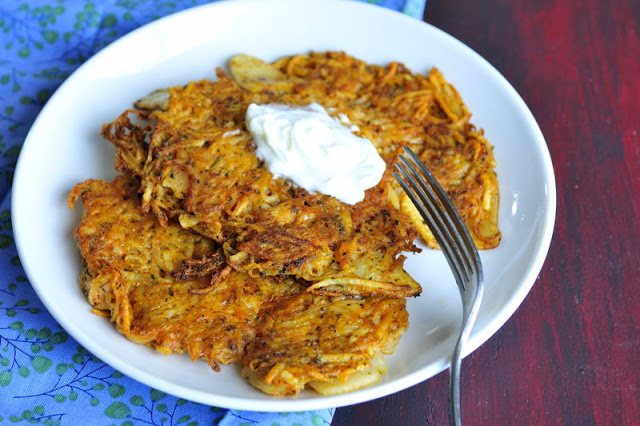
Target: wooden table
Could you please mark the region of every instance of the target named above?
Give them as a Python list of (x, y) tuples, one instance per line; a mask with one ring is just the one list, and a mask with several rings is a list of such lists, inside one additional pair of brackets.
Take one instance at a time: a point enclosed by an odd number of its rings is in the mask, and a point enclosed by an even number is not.
[[(473, 0), (428, 0), (424, 20), (456, 37), (481, 54), (501, 72), (520, 93), (538, 121), (550, 149), (556, 175), (558, 196), (556, 228), (548, 257), (534, 287), (512, 318), (488, 341), (464, 360), (462, 369), (463, 415), (467, 425), (640, 425), (640, 182), (640, 0), (495, 0), (488, 2)], [(447, 424), (447, 371), (418, 385), (385, 398), (337, 410), (333, 425), (398, 425)]]

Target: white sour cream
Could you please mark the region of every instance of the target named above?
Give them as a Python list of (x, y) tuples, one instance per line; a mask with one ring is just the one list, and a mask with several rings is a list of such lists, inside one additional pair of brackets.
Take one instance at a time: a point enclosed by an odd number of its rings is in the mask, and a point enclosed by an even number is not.
[[(262, 160), (274, 176), (287, 178), (306, 190), (332, 196), (347, 204), (354, 204), (364, 199), (364, 191), (376, 185), (383, 175), (386, 165), (370, 141), (355, 134), (338, 120), (331, 117), (321, 105), (313, 103), (303, 107), (292, 107), (284, 105), (263, 105), (251, 104), (248, 108), (246, 115), (247, 126), (257, 145), (256, 156)], [(346, 115), (341, 121), (345, 122)]]

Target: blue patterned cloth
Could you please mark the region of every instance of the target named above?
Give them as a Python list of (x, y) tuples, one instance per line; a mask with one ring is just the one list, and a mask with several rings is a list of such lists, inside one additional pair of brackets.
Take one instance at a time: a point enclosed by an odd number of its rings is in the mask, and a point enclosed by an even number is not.
[[(123, 375), (92, 355), (64, 331), (45, 309), (30, 285), (21, 266), (13, 240), (10, 212), (10, 189), (14, 170), (21, 146), (34, 119), (56, 88), (80, 65), (100, 49), (130, 31), (155, 19), (209, 1), (203, 0), (109, 0), (1, 0), (0, 5), (0, 348), (0, 424), (23, 423), (54, 425), (274, 425), (319, 425), (331, 423), (335, 409), (288, 413), (261, 413), (210, 407), (160, 392)], [(380, 5), (401, 11), (420, 19), (424, 9), (425, 0), (367, 0)]]

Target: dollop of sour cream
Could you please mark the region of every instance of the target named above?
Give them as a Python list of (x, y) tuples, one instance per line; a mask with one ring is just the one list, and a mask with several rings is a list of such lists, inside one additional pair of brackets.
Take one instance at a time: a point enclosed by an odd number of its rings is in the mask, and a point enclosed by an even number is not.
[(250, 104), (246, 113), (246, 124), (257, 145), (256, 154), (275, 177), (284, 177), (306, 190), (332, 196), (345, 203), (354, 204), (364, 199), (364, 191), (376, 185), (380, 180), (385, 170), (386, 165), (370, 141), (354, 134), (351, 129), (329, 115), (321, 105), (314, 103), (303, 107), (274, 104), (259, 105)]

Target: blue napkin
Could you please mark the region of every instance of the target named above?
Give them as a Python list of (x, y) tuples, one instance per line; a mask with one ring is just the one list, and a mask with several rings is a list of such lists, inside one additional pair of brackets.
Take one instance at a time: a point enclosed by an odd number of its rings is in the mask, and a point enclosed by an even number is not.
[[(182, 399), (151, 388), (123, 375), (88, 352), (61, 328), (42, 305), (25, 276), (13, 240), (10, 212), (10, 187), (20, 148), (34, 119), (54, 91), (82, 63), (106, 45), (130, 31), (155, 19), (209, 1), (203, 0), (113, 0), (107, 1), (75, 0), (1, 0), (0, 12), (0, 424), (24, 423), (55, 425), (211, 425), (319, 425), (331, 423), (335, 409), (287, 413), (262, 413), (211, 407)], [(401, 11), (421, 20), (426, 0), (368, 0), (368, 2)]]

